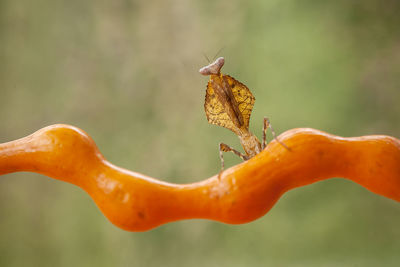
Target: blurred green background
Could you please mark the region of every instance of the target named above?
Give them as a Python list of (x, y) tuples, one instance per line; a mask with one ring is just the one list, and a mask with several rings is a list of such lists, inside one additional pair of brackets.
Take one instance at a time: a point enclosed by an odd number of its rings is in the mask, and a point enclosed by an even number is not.
[[(261, 137), (262, 118), (267, 115), (278, 133), (297, 127), (311, 127), (345, 136), (384, 134), (400, 137), (400, 0), (281, 1), (277, 0), (257, 1), (231, 0), (219, 1), (187, 1), (183, 0), (137, 1), (120, 0), (100, 1), (1, 0), (0, 8), (0, 143), (23, 137), (49, 124), (66, 123), (80, 127), (91, 135), (106, 158), (117, 165), (171, 182), (184, 183), (195, 182), (219, 172), (218, 143), (222, 141), (239, 148), (237, 137), (229, 131), (207, 123), (203, 107), (207, 78), (199, 75), (198, 69), (206, 64), (203, 53), (211, 57), (221, 48), (226, 61), (223, 70), (247, 85), (257, 98), (251, 122), (251, 130)], [(100, 212), (87, 194), (77, 187), (32, 173), (14, 173), (0, 178), (0, 266), (398, 266), (400, 262), (400, 204), (372, 193), (348, 180), (333, 179), (294, 190), (286, 194), (266, 216), (250, 224), (234, 226), (203, 220), (194, 220), (172, 223), (144, 233), (125, 232), (112, 225)], [(232, 155), (226, 154), (227, 165), (241, 162)]]

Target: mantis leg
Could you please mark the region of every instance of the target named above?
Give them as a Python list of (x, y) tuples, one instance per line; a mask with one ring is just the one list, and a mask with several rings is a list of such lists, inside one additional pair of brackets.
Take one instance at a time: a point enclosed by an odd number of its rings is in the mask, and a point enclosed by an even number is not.
[(275, 132), (272, 127), (270, 122), (268, 118), (264, 117), (263, 130), (263, 137), (262, 146), (262, 150), (264, 150), (266, 146), (266, 133), (268, 128), (272, 129), (271, 130), (272, 135), (275, 140), (288, 150), (290, 150), (290, 148), (278, 139)]
[(238, 156), (244, 161), (248, 159), (248, 157), (240, 152), (229, 146), (223, 143), (220, 143), (219, 146), (219, 154), (221, 162), (221, 173), (224, 169), (224, 165), (223, 152), (231, 152)]

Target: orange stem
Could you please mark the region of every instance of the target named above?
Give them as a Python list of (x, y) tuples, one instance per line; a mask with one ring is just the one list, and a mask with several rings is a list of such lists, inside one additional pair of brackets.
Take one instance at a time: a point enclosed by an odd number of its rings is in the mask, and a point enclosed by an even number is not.
[(232, 224), (246, 223), (256, 219), (268, 212), (284, 192), (291, 189), (334, 177), (342, 177), (352, 180), (373, 192), (400, 202), (400, 140), (387, 136), (370, 136), (350, 138), (343, 138), (312, 129), (292, 129), (282, 134), (279, 139), (290, 147), (290, 151), (275, 141), (271, 142), (264, 151), (247, 161), (224, 171), (219, 181), (217, 175), (197, 183), (180, 185), (168, 183), (120, 168), (110, 163), (102, 156), (93, 140), (83, 131), (75, 127), (66, 125), (53, 125), (44, 128), (29, 136), (0, 145), (0, 175), (20, 171), (29, 171), (38, 173), (79, 186), (90, 195), (107, 218), (117, 226), (130, 231), (145, 231), (165, 223), (184, 219), (197, 218), (210, 219)]

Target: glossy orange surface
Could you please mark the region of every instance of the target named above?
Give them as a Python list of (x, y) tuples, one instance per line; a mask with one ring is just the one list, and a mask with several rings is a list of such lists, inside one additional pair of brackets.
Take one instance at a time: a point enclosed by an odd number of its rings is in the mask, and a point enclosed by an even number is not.
[(180, 185), (163, 182), (147, 176), (120, 168), (110, 163), (102, 156), (93, 140), (83, 131), (75, 127), (61, 124), (46, 127), (29, 136), (0, 145), (0, 175), (20, 171), (29, 171), (38, 173), (79, 186), (90, 195), (107, 218), (117, 226), (130, 231), (146, 231), (162, 224), (178, 220), (194, 218), (210, 219), (232, 224), (246, 223), (259, 218), (269, 211), (283, 193), (291, 189), (334, 177), (341, 177), (352, 180), (373, 192), (400, 202), (400, 140), (387, 136), (370, 136), (350, 138), (343, 138), (312, 129), (291, 129), (278, 137), (290, 148), (290, 152), (274, 140), (264, 150), (249, 160), (224, 171), (220, 180), (215, 176), (197, 183)]

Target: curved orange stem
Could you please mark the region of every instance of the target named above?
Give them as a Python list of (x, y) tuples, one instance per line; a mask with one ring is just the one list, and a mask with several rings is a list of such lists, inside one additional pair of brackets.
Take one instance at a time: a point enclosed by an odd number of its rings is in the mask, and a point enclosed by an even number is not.
[(279, 136), (280, 140), (290, 147), (290, 151), (275, 141), (271, 142), (264, 151), (247, 161), (223, 172), (220, 179), (215, 176), (197, 183), (180, 185), (168, 183), (120, 168), (110, 163), (102, 156), (93, 140), (83, 130), (67, 125), (53, 125), (44, 128), (27, 137), (0, 145), (0, 175), (20, 171), (28, 171), (40, 173), (79, 186), (91, 196), (100, 209), (111, 222), (125, 230), (136, 231), (145, 231), (165, 223), (183, 219), (198, 218), (210, 219), (232, 224), (238, 224), (255, 220), (270, 210), (283, 193), (291, 189), (333, 177), (342, 177), (352, 180), (373, 192), (400, 202), (400, 140), (387, 136), (370, 136), (351, 138), (343, 138), (312, 129), (292, 129)]

